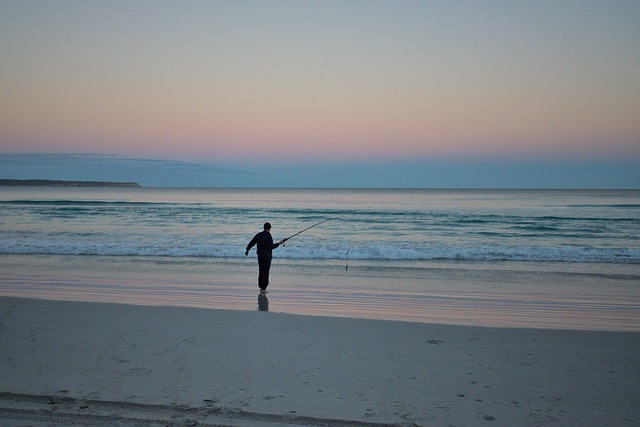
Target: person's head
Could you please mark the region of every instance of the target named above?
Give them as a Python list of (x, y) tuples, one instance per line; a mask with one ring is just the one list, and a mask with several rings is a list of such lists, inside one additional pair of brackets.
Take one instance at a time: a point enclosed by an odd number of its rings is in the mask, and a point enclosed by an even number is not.
[(264, 230), (269, 231), (271, 230), (271, 224), (268, 222), (267, 221), (264, 225)]

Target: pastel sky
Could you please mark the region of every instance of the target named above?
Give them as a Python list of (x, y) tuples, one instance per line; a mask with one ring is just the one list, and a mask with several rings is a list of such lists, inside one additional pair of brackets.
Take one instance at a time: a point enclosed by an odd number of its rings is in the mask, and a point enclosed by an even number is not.
[(640, 2), (636, 0), (434, 1), (278, 1), (119, 1), (44, 1), (0, 0), (0, 153), (88, 153), (249, 167), (261, 162), (273, 165), (292, 162), (376, 164), (425, 161), (527, 162), (640, 163)]

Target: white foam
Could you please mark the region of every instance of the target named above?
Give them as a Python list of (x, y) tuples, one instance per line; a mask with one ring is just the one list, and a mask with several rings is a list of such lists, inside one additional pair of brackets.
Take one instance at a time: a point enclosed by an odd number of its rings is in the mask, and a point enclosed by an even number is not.
[[(292, 245), (274, 250), (274, 257), (293, 259), (324, 259), (393, 260), (458, 260), (491, 261), (528, 261), (557, 262), (640, 263), (640, 249), (620, 248), (599, 248), (568, 246), (519, 246), (515, 247), (503, 246), (486, 246), (418, 245), (410, 247), (391, 244), (383, 245), (379, 243), (366, 246), (357, 246), (348, 248), (348, 252), (342, 247), (326, 245)], [(229, 244), (213, 244), (203, 240), (169, 238), (145, 239), (130, 238), (119, 240), (104, 238), (100, 240), (90, 236), (80, 237), (75, 235), (57, 236), (36, 235), (28, 237), (21, 236), (5, 237), (0, 241), (0, 254), (21, 254), (135, 256), (195, 257), (226, 258), (244, 257), (245, 243), (237, 241)]]

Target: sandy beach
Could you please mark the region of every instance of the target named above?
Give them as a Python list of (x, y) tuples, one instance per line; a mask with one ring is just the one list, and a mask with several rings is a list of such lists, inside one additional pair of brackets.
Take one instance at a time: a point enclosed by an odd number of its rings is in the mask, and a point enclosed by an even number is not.
[(640, 333), (486, 328), (293, 315), (278, 313), (53, 301), (0, 297), (0, 420), (5, 426), (118, 425), (122, 426), (189, 425), (368, 425), (391, 424), (430, 426), (533, 426), (542, 425), (572, 426), (639, 425), (640, 417)]

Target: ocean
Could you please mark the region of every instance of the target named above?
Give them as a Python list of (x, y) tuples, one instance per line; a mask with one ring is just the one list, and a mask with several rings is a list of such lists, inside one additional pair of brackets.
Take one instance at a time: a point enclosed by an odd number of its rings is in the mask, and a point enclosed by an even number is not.
[[(0, 295), (38, 298), (283, 312), (300, 314), (487, 326), (640, 331), (640, 190), (421, 190), (379, 189), (269, 189), (0, 187)], [(266, 221), (270, 221), (275, 242), (325, 220), (275, 250), (268, 296), (258, 297), (255, 250), (246, 258), (244, 248)]]

